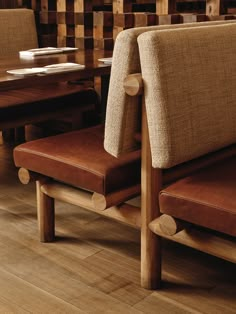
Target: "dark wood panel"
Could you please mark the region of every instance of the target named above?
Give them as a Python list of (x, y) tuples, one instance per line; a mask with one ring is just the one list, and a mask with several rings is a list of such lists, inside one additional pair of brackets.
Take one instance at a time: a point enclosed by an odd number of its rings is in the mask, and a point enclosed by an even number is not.
[(0, 7), (1, 9), (10, 8), (17, 8), (18, 6), (19, 5), (17, 0), (0, 0)]

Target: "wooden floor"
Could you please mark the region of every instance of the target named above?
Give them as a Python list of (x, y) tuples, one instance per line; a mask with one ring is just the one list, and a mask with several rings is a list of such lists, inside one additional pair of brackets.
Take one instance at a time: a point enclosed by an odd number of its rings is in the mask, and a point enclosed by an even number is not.
[(163, 242), (163, 286), (161, 291), (148, 291), (140, 288), (140, 236), (138, 231), (101, 217), (79, 208), (61, 203), (57, 203), (56, 228), (58, 238), (55, 243), (43, 244), (38, 241), (36, 215), (36, 208), (34, 184), (25, 186), (18, 182), (17, 173), (12, 160), (12, 145), (0, 143), (0, 299), (0, 314), (17, 313), (97, 313), (143, 313), (154, 314), (196, 313), (219, 314), (236, 313), (236, 265), (231, 264), (177, 244), (167, 242)]

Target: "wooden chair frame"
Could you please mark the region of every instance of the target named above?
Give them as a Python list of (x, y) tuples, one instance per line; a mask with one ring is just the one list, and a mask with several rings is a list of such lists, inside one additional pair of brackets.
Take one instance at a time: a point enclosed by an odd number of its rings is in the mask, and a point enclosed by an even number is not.
[(141, 188), (139, 184), (117, 191), (111, 193), (105, 196), (94, 192), (87, 191), (54, 181), (50, 178), (30, 171), (24, 168), (20, 168), (18, 174), (21, 183), (27, 184), (31, 181), (36, 181), (37, 209), (40, 239), (41, 242), (52, 242), (55, 238), (55, 218), (54, 199), (66, 202), (74, 205), (79, 206), (102, 215), (108, 217), (135, 227), (136, 228), (140, 228), (141, 224), (139, 212), (139, 208), (133, 205), (124, 203), (127, 200), (140, 194)]
[[(159, 193), (163, 186), (163, 173), (162, 169), (152, 168), (152, 161), (144, 97), (142, 97), (143, 91), (143, 86), (141, 74), (132, 74), (127, 77), (124, 82), (124, 87), (127, 94), (131, 96), (135, 96), (140, 95), (140, 103), (136, 105), (142, 105), (142, 155), (141, 178), (141, 188), (139, 184), (124, 190), (112, 193), (106, 196), (82, 190), (56, 182), (51, 179), (36, 173), (31, 172), (23, 168), (19, 169), (19, 178), (22, 183), (27, 184), (32, 180), (36, 181), (38, 222), (39, 226), (40, 240), (43, 242), (49, 242), (54, 240), (55, 236), (55, 223), (54, 198), (71, 204), (80, 206), (84, 208), (105, 216), (127, 224), (136, 228), (141, 228), (141, 286), (147, 289), (156, 289), (161, 287), (161, 237), (165, 238), (200, 250), (235, 263), (236, 263), (236, 243), (228, 237), (223, 238), (206, 231), (196, 229), (192, 225), (160, 213), (158, 199)], [(138, 195), (141, 191), (141, 208), (125, 203), (129, 199)]]
[[(159, 193), (163, 186), (163, 169), (152, 168), (152, 161), (149, 138), (149, 135), (144, 97), (142, 97), (142, 154), (141, 187), (141, 220), (142, 224), (141, 229), (141, 286), (148, 289), (155, 289), (160, 287), (161, 283), (161, 239), (162, 237), (188, 246), (229, 261), (236, 264), (236, 243), (233, 237), (223, 236), (222, 237), (211, 232), (196, 227), (190, 224), (167, 215), (160, 213), (158, 201)], [(143, 95), (143, 84), (141, 74), (133, 74), (128, 76), (124, 83), (126, 93), (131, 96)]]

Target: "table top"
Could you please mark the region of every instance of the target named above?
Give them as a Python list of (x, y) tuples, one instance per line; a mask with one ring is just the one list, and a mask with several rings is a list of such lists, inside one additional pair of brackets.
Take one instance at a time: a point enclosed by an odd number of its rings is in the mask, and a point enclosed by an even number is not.
[[(112, 51), (94, 50), (79, 50), (77, 51), (50, 55), (40, 56), (32, 58), (19, 58), (18, 54), (14, 57), (0, 57), (0, 90), (8, 90), (36, 86), (39, 84), (46, 84), (54, 82), (84, 79), (96, 76), (104, 76), (110, 74), (111, 65), (102, 63), (103, 62), (98, 61), (99, 58), (110, 57), (112, 56)], [(6, 73), (7, 70), (38, 67), (43, 67), (47, 65), (61, 63), (65, 63), (67, 62), (71, 62), (85, 65), (85, 67), (80, 69), (69, 72), (27, 76), (18, 76)]]

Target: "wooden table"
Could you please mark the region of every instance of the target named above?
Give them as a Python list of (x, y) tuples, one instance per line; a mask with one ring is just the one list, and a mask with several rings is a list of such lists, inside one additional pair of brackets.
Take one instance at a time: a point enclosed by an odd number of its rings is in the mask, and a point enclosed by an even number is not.
[[(107, 82), (108, 76), (109, 78), (111, 66), (98, 61), (99, 58), (110, 57), (112, 53), (111, 51), (93, 50), (87, 50), (85, 51), (80, 51), (57, 54), (50, 55), (32, 58), (19, 58), (17, 54), (15, 58), (0, 58), (0, 91), (5, 90), (15, 89), (35, 86), (54, 82), (67, 81), (71, 81), (99, 76), (103, 79), (103, 83)], [(66, 62), (73, 62), (85, 65), (85, 68), (79, 69), (75, 71), (42, 75), (24, 76), (26, 77), (12, 75), (5, 72), (8, 70), (22, 68), (42, 67), (47, 65), (59, 63), (63, 63)]]
[[(1, 96), (1, 91), (15, 90), (23, 88), (42, 86), (44, 84), (67, 81), (75, 81), (83, 79), (90, 79), (96, 77), (101, 77), (101, 107), (102, 119), (104, 119), (105, 113), (111, 66), (98, 61), (99, 58), (107, 57), (111, 57), (112, 53), (111, 51), (94, 50), (78, 51), (74, 52), (70, 52), (30, 58), (19, 58), (18, 53), (15, 57), (7, 58), (9, 57), (0, 58), (0, 98)], [(72, 62), (85, 65), (85, 67), (74, 71), (49, 74), (45, 74), (26, 76), (18, 76), (6, 73), (6, 71), (9, 70), (26, 68), (41, 67), (52, 64), (63, 63), (66, 62)], [(1, 129), (8, 128), (7, 123), (1, 123)]]

